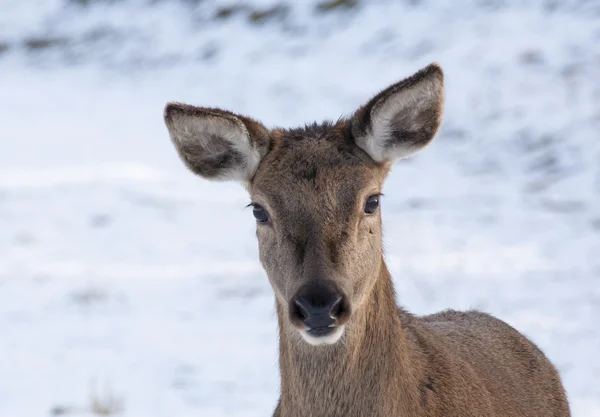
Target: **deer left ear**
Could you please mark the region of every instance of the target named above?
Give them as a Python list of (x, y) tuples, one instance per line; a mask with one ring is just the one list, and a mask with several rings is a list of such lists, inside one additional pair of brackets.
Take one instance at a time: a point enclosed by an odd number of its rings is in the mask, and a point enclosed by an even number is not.
[(351, 120), (352, 133), (357, 145), (369, 154), (373, 160), (380, 162), (393, 160), (410, 156), (426, 146), (435, 136), (441, 124), (444, 98), (443, 72), (440, 66), (436, 64), (431, 64), (410, 77), (399, 82), (382, 91), (357, 111)]

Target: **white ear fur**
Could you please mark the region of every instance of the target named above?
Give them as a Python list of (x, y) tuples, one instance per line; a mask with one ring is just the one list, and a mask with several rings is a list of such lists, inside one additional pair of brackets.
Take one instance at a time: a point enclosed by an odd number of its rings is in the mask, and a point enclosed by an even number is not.
[(441, 123), (441, 118), (443, 102), (443, 73), (439, 66), (432, 64), (414, 75), (394, 85), (383, 91), (357, 112), (352, 122), (352, 131), (357, 145), (367, 152), (376, 161), (392, 160), (407, 157), (417, 152), (429, 143), (435, 135)]
[(194, 172), (207, 178), (221, 180), (234, 180), (246, 182), (252, 178), (261, 160), (261, 153), (251, 137), (247, 127), (240, 118), (228, 112), (216, 109), (206, 109), (175, 103), (169, 103), (165, 109), (165, 119), (172, 141), (185, 164)]

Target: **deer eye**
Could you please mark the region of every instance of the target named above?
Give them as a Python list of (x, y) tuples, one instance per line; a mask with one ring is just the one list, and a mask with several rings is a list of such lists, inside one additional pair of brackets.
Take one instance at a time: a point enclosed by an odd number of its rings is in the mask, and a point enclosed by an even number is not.
[(266, 211), (262, 206), (255, 204), (252, 211), (255, 218), (258, 223), (266, 223), (268, 220), (268, 216)]
[(379, 206), (379, 195), (372, 195), (367, 198), (364, 208), (364, 212), (367, 214), (374, 214), (377, 210)]

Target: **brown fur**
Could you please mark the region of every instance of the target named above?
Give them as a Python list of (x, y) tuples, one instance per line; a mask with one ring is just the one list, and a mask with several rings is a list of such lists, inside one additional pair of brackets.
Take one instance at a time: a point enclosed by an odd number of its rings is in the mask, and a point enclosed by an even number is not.
[[(380, 416), (385, 417), (565, 417), (571, 414), (557, 370), (534, 344), (504, 322), (478, 311), (460, 312), (451, 310), (419, 318), (397, 307), (392, 281), (383, 259), (380, 209), (373, 215), (364, 215), (366, 197), (379, 194), (394, 158), (415, 152), (430, 142), (440, 126), (443, 97), (442, 69), (434, 65), (383, 91), (358, 110), (352, 119), (295, 129), (267, 130), (257, 121), (218, 110), (171, 104), (166, 109), (167, 126), (181, 156), (194, 172), (206, 177), (222, 177), (234, 169), (236, 179), (259, 153), (261, 163), (244, 180), (254, 204), (265, 208), (270, 221), (256, 226), (261, 259), (275, 293), (280, 341), (281, 396), (275, 412), (276, 417)], [(312, 346), (301, 338), (302, 325), (291, 319), (292, 298), (301, 289), (316, 282), (331, 283), (345, 299), (345, 314), (337, 318), (336, 325), (345, 330), (340, 339), (332, 344)], [(241, 138), (245, 145), (228, 151), (232, 138)]]

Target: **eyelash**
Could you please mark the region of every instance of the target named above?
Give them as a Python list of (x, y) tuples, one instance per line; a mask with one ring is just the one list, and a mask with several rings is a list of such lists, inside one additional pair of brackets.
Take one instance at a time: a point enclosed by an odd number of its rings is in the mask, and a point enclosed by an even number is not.
[(265, 208), (260, 205), (255, 203), (251, 203), (246, 207), (252, 207), (253, 214), (255, 218), (258, 223), (268, 223), (269, 219), (268, 213), (267, 212)]

